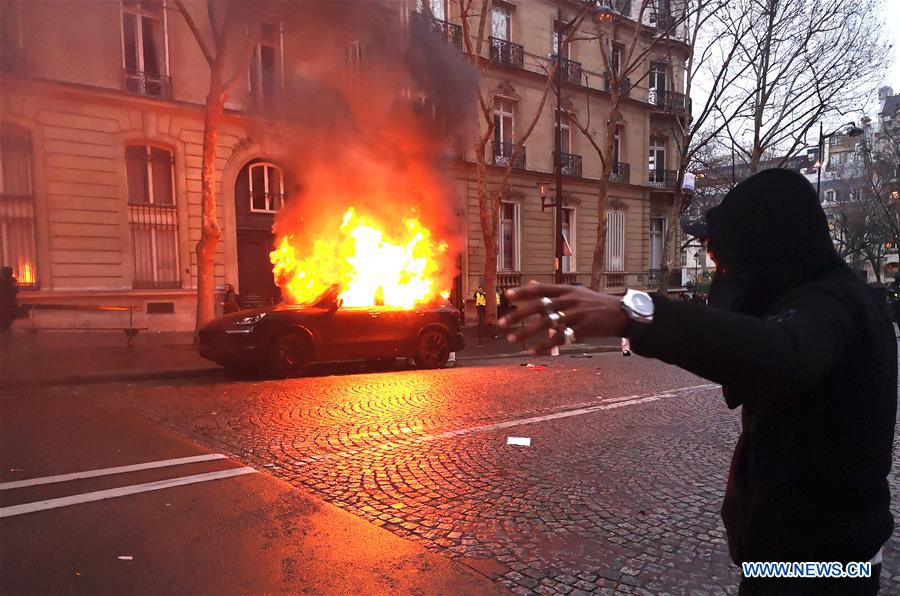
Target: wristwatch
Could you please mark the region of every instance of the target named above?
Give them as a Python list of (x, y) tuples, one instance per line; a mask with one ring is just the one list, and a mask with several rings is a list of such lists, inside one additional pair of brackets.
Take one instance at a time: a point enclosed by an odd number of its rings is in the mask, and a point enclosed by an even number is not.
[(652, 323), (654, 312), (654, 304), (650, 295), (645, 292), (628, 289), (621, 301), (622, 307), (632, 321), (646, 325)]

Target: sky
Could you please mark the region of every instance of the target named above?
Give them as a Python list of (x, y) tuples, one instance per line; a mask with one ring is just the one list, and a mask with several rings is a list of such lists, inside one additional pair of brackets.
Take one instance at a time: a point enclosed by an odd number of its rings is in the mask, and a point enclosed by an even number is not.
[(883, 20), (886, 26), (885, 28), (893, 43), (892, 54), (893, 62), (888, 73), (886, 73), (884, 84), (892, 87), (895, 93), (900, 93), (900, 0), (883, 0), (883, 8), (882, 12)]

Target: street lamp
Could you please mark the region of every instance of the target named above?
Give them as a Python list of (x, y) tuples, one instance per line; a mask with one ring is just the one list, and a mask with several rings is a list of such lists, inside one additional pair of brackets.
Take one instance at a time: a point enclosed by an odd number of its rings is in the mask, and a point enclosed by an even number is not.
[(821, 202), (820, 186), (821, 188), (821, 171), (824, 164), (824, 144), (826, 139), (829, 139), (846, 127), (845, 134), (849, 137), (856, 137), (864, 134), (864, 130), (857, 126), (855, 122), (850, 122), (840, 126), (827, 135), (823, 134), (823, 125), (820, 121), (820, 135), (819, 139), (817, 160), (813, 167), (817, 168), (817, 196)]

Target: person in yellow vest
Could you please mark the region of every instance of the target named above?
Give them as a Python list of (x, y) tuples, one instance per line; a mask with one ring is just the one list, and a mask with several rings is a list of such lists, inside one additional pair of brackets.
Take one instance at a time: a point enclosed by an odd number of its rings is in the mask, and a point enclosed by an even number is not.
[(485, 321), (486, 311), (486, 294), (482, 286), (479, 286), (474, 295), (476, 308), (478, 316), (478, 321), (479, 325), (483, 325)]

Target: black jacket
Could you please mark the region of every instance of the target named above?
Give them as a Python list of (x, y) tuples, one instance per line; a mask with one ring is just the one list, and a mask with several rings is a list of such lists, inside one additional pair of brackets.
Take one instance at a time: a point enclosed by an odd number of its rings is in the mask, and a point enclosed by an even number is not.
[(723, 385), (726, 402), (731, 409), (742, 405), (742, 431), (733, 455), (722, 513), (733, 561), (867, 561), (889, 537), (893, 529), (887, 475), (891, 466), (897, 399), (897, 354), (892, 324), (871, 290), (842, 263), (834, 251), (823, 212), (811, 187), (799, 174), (778, 170), (760, 173), (732, 190), (720, 206), (707, 213), (710, 246), (717, 256), (718, 272), (711, 291), (710, 302), (730, 282), (735, 289), (724, 308), (712, 308), (654, 297), (654, 321), (631, 338), (634, 352), (672, 363)]

